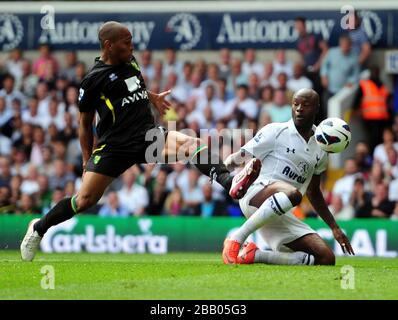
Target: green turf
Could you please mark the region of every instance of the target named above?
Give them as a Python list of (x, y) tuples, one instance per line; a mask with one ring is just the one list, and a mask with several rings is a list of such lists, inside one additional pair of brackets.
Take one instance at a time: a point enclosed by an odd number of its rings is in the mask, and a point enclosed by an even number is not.
[[(398, 259), (368, 258), (337, 258), (337, 266), (329, 267), (250, 265), (223, 265), (218, 254), (185, 253), (161, 255), (93, 254), (39, 254), (33, 263), (20, 262), (19, 251), (0, 251), (0, 299), (157, 299), (280, 299), (398, 299)], [(341, 288), (341, 269), (342, 265), (352, 265), (355, 271), (355, 290), (345, 290)], [(39, 272), (44, 265), (53, 265), (55, 272), (55, 290), (43, 290), (40, 285), (43, 275)]]

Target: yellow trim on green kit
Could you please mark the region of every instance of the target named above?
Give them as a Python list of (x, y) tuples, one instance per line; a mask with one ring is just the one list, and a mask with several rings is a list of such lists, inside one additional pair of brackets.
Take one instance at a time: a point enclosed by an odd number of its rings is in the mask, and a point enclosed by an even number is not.
[(114, 108), (112, 104), (108, 98), (107, 98), (103, 95), (101, 95), (101, 99), (105, 100), (105, 102), (108, 108), (111, 110), (113, 118), (113, 123), (115, 123), (115, 113)]

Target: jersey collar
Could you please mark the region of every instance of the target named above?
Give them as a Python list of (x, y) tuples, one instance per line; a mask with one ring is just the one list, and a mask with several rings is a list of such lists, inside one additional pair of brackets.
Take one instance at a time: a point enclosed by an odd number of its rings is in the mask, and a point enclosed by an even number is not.
[[(290, 119), (288, 122), (288, 127), (291, 134), (295, 134), (299, 136), (306, 144), (307, 142), (305, 140), (298, 131), (294, 123), (293, 119)], [(314, 137), (315, 132), (316, 128), (316, 126), (314, 125), (312, 126), (313, 134), (310, 138), (308, 142), (309, 143)]]

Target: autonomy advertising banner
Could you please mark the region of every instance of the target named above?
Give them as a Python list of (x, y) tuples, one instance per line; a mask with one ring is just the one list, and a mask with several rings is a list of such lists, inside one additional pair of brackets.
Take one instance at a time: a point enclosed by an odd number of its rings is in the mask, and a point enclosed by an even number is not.
[[(294, 19), (298, 16), (303, 16), (307, 18), (307, 27), (309, 32), (319, 35), (331, 45), (336, 45), (340, 34), (345, 31), (341, 26), (341, 22), (344, 16), (339, 10), (321, 11), (291, 11), (279, 12), (214, 12), (192, 13), (186, 12), (164, 13), (113, 13), (101, 14), (80, 13), (76, 14), (57, 12), (50, 16), (43, 14), (0, 13), (0, 49), (5, 51), (18, 47), (25, 49), (36, 49), (41, 43), (49, 43), (54, 49), (75, 50), (99, 50), (97, 32), (99, 27), (104, 21), (115, 20), (123, 23), (132, 31), (134, 46), (139, 50), (148, 48), (157, 50), (171, 47), (180, 50), (214, 50), (224, 47), (239, 49), (251, 47), (260, 49), (275, 48), (295, 48), (297, 36), (294, 26)], [(383, 48), (398, 47), (398, 14), (398, 10), (359, 10), (363, 20), (363, 26), (373, 46)]]
[[(48, 253), (88, 252), (95, 253), (144, 253), (161, 254), (184, 251), (191, 252), (221, 252), (223, 240), (233, 229), (239, 226), (244, 222), (244, 218), (219, 218), (181, 217), (104, 218), (93, 216), (79, 216), (50, 229), (43, 239), (41, 245), (41, 250)], [(363, 256), (398, 257), (398, 221), (394, 221), (378, 219), (356, 219), (349, 221), (343, 221), (339, 223), (347, 234), (357, 255)], [(0, 249), (18, 249), (26, 229), (27, 224), (33, 217), (29, 215), (24, 216), (4, 215), (0, 217)], [(306, 221), (333, 249), (337, 255), (342, 254), (340, 247), (334, 240), (332, 233), (323, 221), (316, 219), (307, 219)], [(254, 234), (253, 240), (262, 248), (267, 248), (267, 246), (258, 234)]]

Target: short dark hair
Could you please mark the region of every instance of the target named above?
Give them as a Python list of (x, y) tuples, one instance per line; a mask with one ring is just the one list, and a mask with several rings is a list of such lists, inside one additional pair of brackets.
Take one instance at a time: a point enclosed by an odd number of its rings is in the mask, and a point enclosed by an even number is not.
[(305, 24), (306, 20), (306, 18), (301, 16), (297, 17), (295, 19), (296, 22), (301, 22)]

